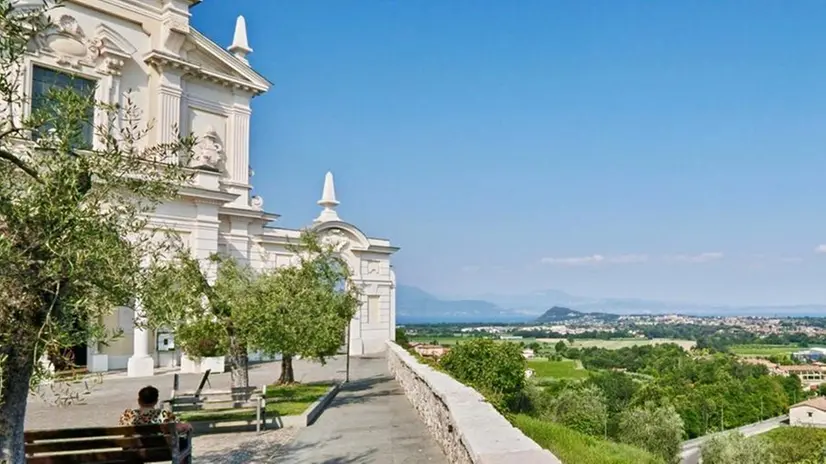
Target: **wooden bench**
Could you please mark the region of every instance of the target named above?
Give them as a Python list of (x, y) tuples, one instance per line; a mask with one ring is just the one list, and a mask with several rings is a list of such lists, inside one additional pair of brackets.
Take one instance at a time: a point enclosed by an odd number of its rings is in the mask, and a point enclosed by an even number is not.
[(26, 431), (25, 436), (25, 450), (28, 464), (128, 463), (132, 464), (158, 462), (170, 462), (174, 464), (191, 464), (192, 438), (190, 432), (178, 433), (171, 423), (169, 426), (153, 425)]
[[(256, 417), (255, 421), (256, 431), (260, 432), (266, 425), (266, 387), (260, 391), (255, 387), (243, 387), (226, 390), (200, 390), (190, 393), (174, 391), (171, 399), (165, 402), (176, 416), (183, 412), (230, 410), (244, 410), (255, 411)], [(193, 423), (198, 419), (192, 419)]]

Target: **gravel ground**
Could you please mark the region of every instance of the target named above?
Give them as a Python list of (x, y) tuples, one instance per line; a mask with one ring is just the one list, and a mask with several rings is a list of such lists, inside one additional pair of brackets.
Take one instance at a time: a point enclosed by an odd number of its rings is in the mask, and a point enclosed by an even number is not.
[(275, 455), (282, 446), (292, 440), (298, 430), (294, 428), (284, 428), (260, 433), (252, 432), (225, 434), (212, 434), (193, 437), (193, 457), (194, 464), (259, 464), (276, 462)]

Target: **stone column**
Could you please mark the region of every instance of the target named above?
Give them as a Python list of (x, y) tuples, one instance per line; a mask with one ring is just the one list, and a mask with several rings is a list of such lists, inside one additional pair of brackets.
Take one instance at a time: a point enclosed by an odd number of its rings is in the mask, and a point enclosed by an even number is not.
[(138, 299), (135, 304), (135, 325), (133, 333), (133, 355), (128, 359), (127, 372), (128, 377), (142, 377), (154, 375), (154, 359), (149, 354), (149, 346), (150, 338), (149, 331), (145, 326), (146, 318)]

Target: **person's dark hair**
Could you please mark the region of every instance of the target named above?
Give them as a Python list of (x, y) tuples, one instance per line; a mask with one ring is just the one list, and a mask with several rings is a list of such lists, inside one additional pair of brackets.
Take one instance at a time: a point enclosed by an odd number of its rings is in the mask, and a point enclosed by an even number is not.
[(152, 386), (146, 386), (139, 391), (138, 396), (139, 403), (142, 405), (153, 405), (157, 403), (159, 399), (159, 393), (158, 389)]

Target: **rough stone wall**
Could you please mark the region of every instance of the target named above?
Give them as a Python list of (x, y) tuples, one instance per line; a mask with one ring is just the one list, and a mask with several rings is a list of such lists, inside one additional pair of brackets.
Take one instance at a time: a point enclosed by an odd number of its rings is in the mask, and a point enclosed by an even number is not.
[(411, 355), (393, 342), (388, 342), (387, 358), (389, 370), (401, 385), (407, 396), (434, 437), (442, 448), (451, 464), (504, 464), (508, 463), (531, 464), (562, 464), (553, 454), (542, 448), (512, 425), (487, 402), (481, 394), (447, 375), (419, 362)]

